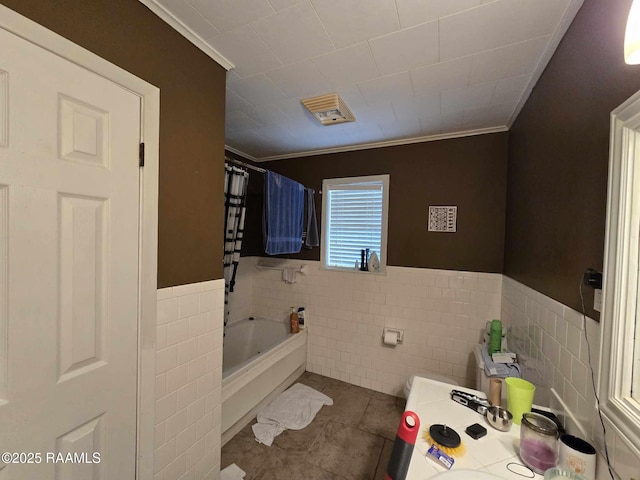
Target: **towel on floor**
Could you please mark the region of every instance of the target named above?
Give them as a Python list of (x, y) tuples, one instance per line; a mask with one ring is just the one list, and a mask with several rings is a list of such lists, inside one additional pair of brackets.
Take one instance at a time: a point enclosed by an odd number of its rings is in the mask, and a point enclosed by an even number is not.
[(310, 188), (306, 188), (306, 229), (304, 237), (304, 247), (308, 249), (319, 246), (319, 237), (317, 223), (315, 204), (314, 197), (315, 191)]
[(308, 386), (298, 383), (282, 393), (257, 414), (257, 423), (251, 426), (257, 441), (271, 447), (275, 437), (287, 429), (299, 430), (309, 425), (323, 405), (333, 405), (333, 400), (329, 397)]
[(220, 480), (242, 480), (246, 477), (246, 473), (241, 469), (234, 463), (225, 468), (220, 472)]
[(304, 208), (304, 186), (288, 178), (267, 170), (265, 174), (264, 202), (263, 213), (263, 237), (265, 252), (270, 255), (293, 253), (299, 253), (302, 246), (302, 239)]

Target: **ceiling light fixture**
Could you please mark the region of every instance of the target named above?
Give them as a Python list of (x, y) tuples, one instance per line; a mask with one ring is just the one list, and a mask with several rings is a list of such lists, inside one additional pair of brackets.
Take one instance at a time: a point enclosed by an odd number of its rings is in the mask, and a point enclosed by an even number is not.
[(627, 23), (624, 44), (624, 55), (626, 63), (632, 65), (640, 64), (640, 0), (634, 0), (631, 7), (628, 18)]
[(355, 117), (337, 93), (333, 93), (301, 100), (301, 102), (316, 118), (324, 126), (355, 121)]

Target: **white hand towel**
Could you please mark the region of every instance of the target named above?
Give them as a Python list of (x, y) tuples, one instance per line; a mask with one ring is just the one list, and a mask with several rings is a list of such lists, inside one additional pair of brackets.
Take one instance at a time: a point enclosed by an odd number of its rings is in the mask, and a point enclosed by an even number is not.
[(220, 480), (243, 480), (247, 473), (241, 469), (234, 463), (223, 469), (220, 473)]
[(292, 268), (283, 268), (282, 278), (284, 282), (290, 284), (295, 283), (296, 279), (296, 270)]

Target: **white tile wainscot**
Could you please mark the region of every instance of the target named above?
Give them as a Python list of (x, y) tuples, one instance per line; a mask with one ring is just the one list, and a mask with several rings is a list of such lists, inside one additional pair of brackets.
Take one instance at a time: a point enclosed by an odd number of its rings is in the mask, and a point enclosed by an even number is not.
[[(497, 274), (398, 267), (388, 267), (386, 275), (321, 269), (318, 261), (278, 260), (278, 266), (300, 267), (301, 262), (308, 265), (307, 275), (298, 274), (295, 284), (284, 284), (280, 270), (258, 270), (255, 263), (275, 260), (243, 257), (240, 263), (241, 276), (250, 275), (252, 288), (251, 306), (253, 315), (280, 319), (287, 318), (290, 306), (305, 306), (309, 337), (307, 370), (393, 395), (399, 395), (409, 375), (422, 372), (437, 373), (451, 377), (468, 386), (475, 383), (475, 365), (471, 358), (473, 346), (478, 343), (487, 320), (500, 317), (501, 275)], [(404, 343), (393, 348), (382, 346), (383, 327), (404, 329)], [(246, 294), (239, 291), (233, 294), (243, 296), (242, 304), (247, 305)]]
[[(602, 452), (602, 436), (597, 415), (587, 358), (587, 347), (580, 313), (506, 276), (493, 274), (397, 267), (389, 267), (386, 275), (321, 270), (318, 262), (242, 257), (238, 273), (240, 287), (231, 297), (233, 315), (235, 302), (241, 306), (241, 318), (249, 314), (274, 318), (286, 318), (290, 306), (306, 307), (309, 338), (307, 370), (397, 396), (410, 373), (431, 372), (450, 376), (467, 385), (475, 385), (474, 361), (469, 356), (487, 320), (500, 317), (510, 329), (510, 347), (520, 354), (528, 377), (537, 383), (542, 397), (561, 416), (570, 432), (592, 440)], [(610, 424), (607, 437), (611, 457), (616, 470), (623, 480), (628, 480), (640, 470), (639, 453), (626, 443)], [(302, 263), (309, 265), (307, 276), (298, 274), (295, 284), (283, 284), (280, 271), (256, 269), (257, 261), (297, 268)], [(382, 330), (385, 326), (405, 329), (405, 343), (394, 348), (382, 347)], [(598, 365), (600, 329), (598, 322), (587, 319), (587, 332), (592, 352), (592, 365)], [(598, 479), (608, 478), (605, 462), (600, 457)]]
[[(592, 383), (582, 314), (510, 278), (504, 276), (502, 291), (502, 318), (509, 330), (510, 348), (518, 353), (525, 377), (537, 385), (536, 401), (550, 406), (562, 419), (568, 432), (594, 442), (600, 452), (604, 452), (602, 429), (595, 406), (596, 402)], [(616, 473), (625, 480), (640, 472), (640, 452), (625, 443), (614, 427), (605, 419), (609, 452)], [(587, 316), (586, 326), (591, 354), (591, 365), (596, 367), (596, 383), (600, 344), (600, 324)], [(604, 459), (600, 454), (598, 461), (598, 479), (610, 478)]]
[(223, 279), (158, 289), (156, 375), (156, 420), (155, 437), (154, 480), (218, 480), (220, 470), (221, 426), (221, 398), (224, 283)]

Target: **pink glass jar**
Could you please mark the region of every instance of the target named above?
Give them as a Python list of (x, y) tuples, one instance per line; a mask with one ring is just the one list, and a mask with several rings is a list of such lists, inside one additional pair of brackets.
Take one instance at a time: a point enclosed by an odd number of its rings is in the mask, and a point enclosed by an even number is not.
[(558, 427), (553, 421), (542, 415), (529, 412), (523, 414), (520, 433), (520, 456), (524, 463), (535, 472), (543, 475), (545, 471), (557, 465), (559, 456)]

